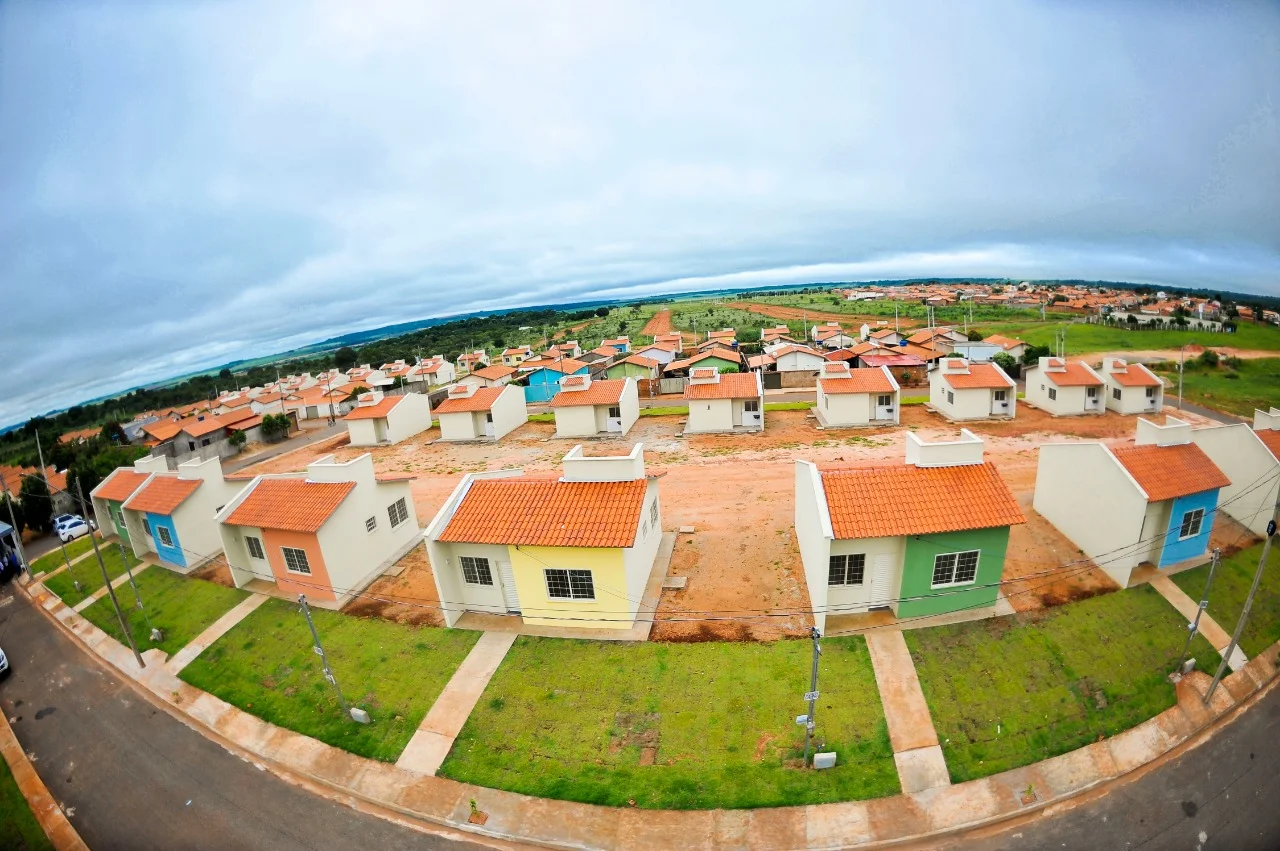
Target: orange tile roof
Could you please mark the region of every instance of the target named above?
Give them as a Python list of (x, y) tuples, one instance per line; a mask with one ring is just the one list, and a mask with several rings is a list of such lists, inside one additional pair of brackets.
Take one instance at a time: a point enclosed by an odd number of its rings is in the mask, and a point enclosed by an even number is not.
[(818, 380), (825, 394), (840, 394), (891, 393), (894, 389), (888, 378), (882, 369), (865, 368), (850, 371), (848, 377), (830, 378), (822, 378)]
[(118, 468), (95, 488), (91, 496), (114, 501), (122, 502), (130, 497), (146, 480), (150, 474), (128, 468)]
[[(1101, 386), (1104, 382), (1098, 377), (1084, 364), (1077, 362), (1066, 362), (1064, 371), (1057, 371), (1041, 370), (1042, 376), (1056, 385), (1061, 387), (1074, 386)], [(1050, 364), (1060, 366), (1064, 365), (1061, 359), (1051, 359)]]
[(883, 467), (831, 469), (822, 471), (822, 478), (835, 538), (846, 539), (931, 534), (1014, 525), (1026, 520), (1013, 495), (990, 462), (948, 467), (922, 468), (911, 465)]
[(505, 366), (500, 364), (496, 364), (473, 371), (473, 375), (489, 380), (498, 380), (516, 374), (517, 370), (511, 367)]
[(618, 482), (565, 482), (552, 479), (521, 479), (475, 480), (439, 539), (446, 542), (538, 546), (594, 547), (630, 547), (634, 542), (641, 515), (647, 484), (645, 480)]
[(805, 346), (795, 345), (786, 345), (774, 350), (771, 354), (776, 359), (780, 358), (784, 355), (797, 352), (809, 354), (815, 357), (822, 357), (822, 355), (812, 349)]
[(123, 507), (137, 511), (168, 515), (178, 508), (203, 482), (199, 479), (184, 479), (174, 475), (156, 475), (124, 503)]
[(619, 402), (627, 382), (624, 378), (612, 380), (593, 380), (584, 390), (560, 390), (549, 402), (550, 407), (565, 407), (595, 405), (611, 405)]
[(898, 334), (898, 332), (893, 329), (884, 328), (873, 332), (869, 336), (877, 339), (881, 339)]
[(1195, 443), (1171, 446), (1143, 445), (1118, 447), (1111, 449), (1116, 458), (1147, 494), (1149, 501), (1156, 502), (1228, 486), (1231, 481)]
[(354, 482), (322, 483), (300, 478), (262, 479), (225, 520), (227, 524), (300, 532), (314, 532), (320, 529), (345, 498), (356, 486)]
[(1163, 382), (1144, 366), (1140, 364), (1130, 364), (1123, 370), (1114, 370), (1109, 373), (1121, 386), (1131, 387), (1163, 386)]
[(385, 397), (374, 405), (359, 406), (351, 410), (343, 419), (348, 420), (356, 420), (385, 418), (389, 412), (401, 403), (406, 397), (402, 395)]
[(436, 414), (488, 411), (506, 388), (490, 387), (478, 387), (472, 395), (464, 397), (447, 398), (438, 404), (435, 409)]
[(178, 421), (160, 420), (160, 421), (143, 426), (143, 431), (151, 437), (158, 441), (164, 441), (169, 439), (182, 430), (183, 426), (182, 421)]
[(637, 365), (646, 368), (653, 368), (659, 366), (659, 362), (637, 354), (633, 354), (622, 360), (618, 363)]
[(776, 360), (769, 354), (762, 354), (748, 357), (748, 366), (752, 369), (760, 369), (775, 364)]
[(690, 383), (685, 387), (684, 398), (689, 400), (708, 399), (744, 399), (759, 398), (760, 393), (755, 372), (722, 374), (717, 382), (701, 384)]
[(1024, 341), (1014, 338), (1010, 338), (996, 334), (985, 337), (984, 342), (1001, 346), (1002, 349), (1007, 350), (1021, 345), (1025, 345)]
[(824, 359), (834, 362), (847, 362), (853, 360), (857, 355), (854, 351), (847, 349), (838, 349), (834, 351), (823, 354)]
[(970, 364), (968, 373), (949, 373), (940, 369), (939, 374), (951, 387), (958, 390), (969, 389), (1004, 389), (1014, 386), (1014, 382), (998, 367), (993, 364)]
[(561, 358), (563, 359), (538, 364), (537, 368), (550, 370), (566, 374), (572, 374), (587, 368), (588, 364), (569, 358)]
[(1263, 430), (1254, 432), (1257, 436), (1278, 460), (1280, 460), (1280, 431), (1274, 430)]

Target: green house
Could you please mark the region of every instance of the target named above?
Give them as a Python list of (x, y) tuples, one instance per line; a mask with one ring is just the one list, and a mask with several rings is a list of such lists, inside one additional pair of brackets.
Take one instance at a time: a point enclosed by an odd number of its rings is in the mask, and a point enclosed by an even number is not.
[(134, 469), (122, 467), (118, 468), (97, 486), (90, 494), (96, 521), (106, 535), (112, 528), (123, 542), (130, 543), (130, 537), (125, 522), (122, 506), (149, 478), (151, 473)]
[(999, 597), (1011, 525), (1026, 522), (1018, 503), (994, 466), (983, 461), (983, 442), (965, 429), (957, 441), (925, 443), (912, 433), (907, 433), (907, 464), (884, 467), (844, 467), (820, 470), (810, 462), (797, 461), (795, 524), (816, 624), (825, 631), (826, 618), (887, 608), (901, 619), (994, 607)]
[(608, 379), (620, 379), (631, 377), (638, 379), (656, 379), (660, 377), (661, 364), (657, 361), (638, 355), (632, 355), (606, 368), (606, 372)]

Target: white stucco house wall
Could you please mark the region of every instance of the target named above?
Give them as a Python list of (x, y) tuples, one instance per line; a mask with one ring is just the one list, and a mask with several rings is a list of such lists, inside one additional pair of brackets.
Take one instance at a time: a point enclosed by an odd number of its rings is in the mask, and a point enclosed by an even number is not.
[(459, 383), (470, 383), (482, 387), (501, 387), (510, 383), (518, 374), (518, 369), (502, 364), (494, 364), (475, 370), (459, 379)]
[(817, 372), (827, 362), (823, 355), (804, 346), (788, 345), (772, 348), (768, 353), (774, 358), (777, 372)]
[(972, 364), (962, 357), (947, 357), (939, 360), (936, 369), (929, 373), (931, 407), (948, 419), (954, 421), (1012, 418), (1016, 415), (1016, 384), (996, 364)]
[(442, 441), (496, 441), (528, 421), (528, 416), (523, 387), (511, 384), (500, 387), (482, 387), (469, 383), (457, 383), (450, 388), (448, 397), (439, 404), (435, 411), (440, 427)]
[(1056, 416), (1070, 416), (1105, 413), (1106, 407), (1104, 399), (1105, 383), (1101, 376), (1086, 364), (1079, 362), (1069, 362), (1062, 358), (1050, 357), (1041, 357), (1036, 365), (1026, 370), (1025, 383), (1025, 402)]
[(829, 362), (824, 365), (817, 382), (815, 415), (821, 428), (861, 427), (898, 424), (900, 412), (900, 388), (887, 367), (850, 369), (847, 362)]
[(232, 500), (247, 485), (246, 481), (224, 479), (219, 458), (192, 460), (179, 465), (175, 471), (156, 471), (121, 506), (131, 549), (140, 558), (152, 553), (165, 565), (183, 571), (194, 569), (222, 551), (222, 543), (215, 517), (217, 511)]
[(626, 434), (638, 419), (639, 413), (638, 386), (634, 378), (596, 380), (587, 375), (570, 375), (561, 380), (560, 390), (548, 404), (554, 413), (557, 437), (573, 438)]
[(1104, 357), (1099, 373), (1106, 383), (1105, 402), (1107, 408), (1121, 414), (1129, 415), (1160, 412), (1163, 407), (1163, 381), (1143, 364), (1130, 364), (1122, 358)]
[(1254, 428), (1242, 423), (1192, 428), (1191, 439), (1232, 481), (1220, 491), (1221, 510), (1259, 536), (1265, 535), (1267, 524), (1272, 518), (1276, 502), (1280, 497), (1280, 408), (1269, 412), (1256, 411)]
[(347, 426), (352, 446), (395, 445), (432, 427), (432, 412), (428, 395), (412, 393), (396, 396), (384, 396), (381, 392), (375, 391), (360, 395), (354, 408), (343, 418)]
[(755, 372), (721, 374), (716, 368), (691, 368), (684, 394), (689, 409), (685, 434), (724, 432), (739, 430), (763, 431), (764, 427), (764, 397), (762, 381), (759, 374)]

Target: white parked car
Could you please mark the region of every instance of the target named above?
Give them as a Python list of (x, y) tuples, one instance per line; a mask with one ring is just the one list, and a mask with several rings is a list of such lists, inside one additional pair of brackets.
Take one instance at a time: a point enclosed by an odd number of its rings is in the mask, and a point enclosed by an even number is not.
[(74, 515), (57, 523), (54, 528), (55, 533), (64, 544), (88, 533), (97, 528), (93, 521), (86, 521), (80, 517)]

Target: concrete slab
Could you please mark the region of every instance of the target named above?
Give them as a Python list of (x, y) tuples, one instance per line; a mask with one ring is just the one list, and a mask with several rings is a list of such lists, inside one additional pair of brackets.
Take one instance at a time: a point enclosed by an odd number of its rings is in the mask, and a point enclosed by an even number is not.
[[(1189, 623), (1195, 620), (1199, 604), (1174, 583), (1167, 574), (1160, 573), (1149, 576), (1148, 583), (1162, 595)], [(1201, 614), (1198, 627), (1199, 632), (1221, 655), (1230, 644), (1230, 635), (1206, 612)], [(1233, 672), (1242, 669), (1248, 660), (1240, 648), (1236, 646), (1228, 659), (1228, 666)]]
[(930, 747), (926, 747), (894, 753), (894, 759), (897, 767), (901, 788), (904, 793), (921, 792), (928, 789), (950, 785), (949, 773), (941, 747), (937, 745)]
[(517, 637), (515, 633), (497, 632), (484, 633), (451, 678), (425, 717), (396, 762), (398, 768), (426, 775), (434, 775), (446, 757), (453, 743), (500, 664)]
[(662, 586), (663, 590), (681, 590), (687, 587), (688, 577), (684, 576), (669, 576), (664, 579)]
[(920, 687), (915, 667), (901, 632), (894, 630), (880, 630), (867, 634), (866, 638), (889, 729), (890, 738), (895, 753), (938, 746), (939, 742), (928, 707)]
[(871, 823), (868, 804), (862, 802), (810, 806), (805, 808), (806, 834), (806, 845), (808, 849), (835, 849), (868, 843), (876, 839)]
[(826, 635), (835, 637), (858, 634), (868, 634), (888, 627), (896, 630), (919, 629), (1005, 616), (1014, 614), (1015, 610), (1003, 593), (999, 592), (994, 605), (926, 617), (909, 618), (900, 622), (889, 609), (881, 609), (860, 613), (828, 616)]
[(187, 645), (179, 650), (166, 664), (165, 668), (175, 675), (197, 658), (209, 646), (226, 634), (232, 628), (269, 599), (267, 596), (254, 594), (244, 600), (213, 623)]
[(1166, 753), (1173, 745), (1155, 718), (1149, 720), (1108, 740), (1108, 745), (1116, 766), (1122, 773), (1130, 771)]
[(696, 530), (694, 526), (682, 526), (678, 528), (678, 534), (695, 534)]

